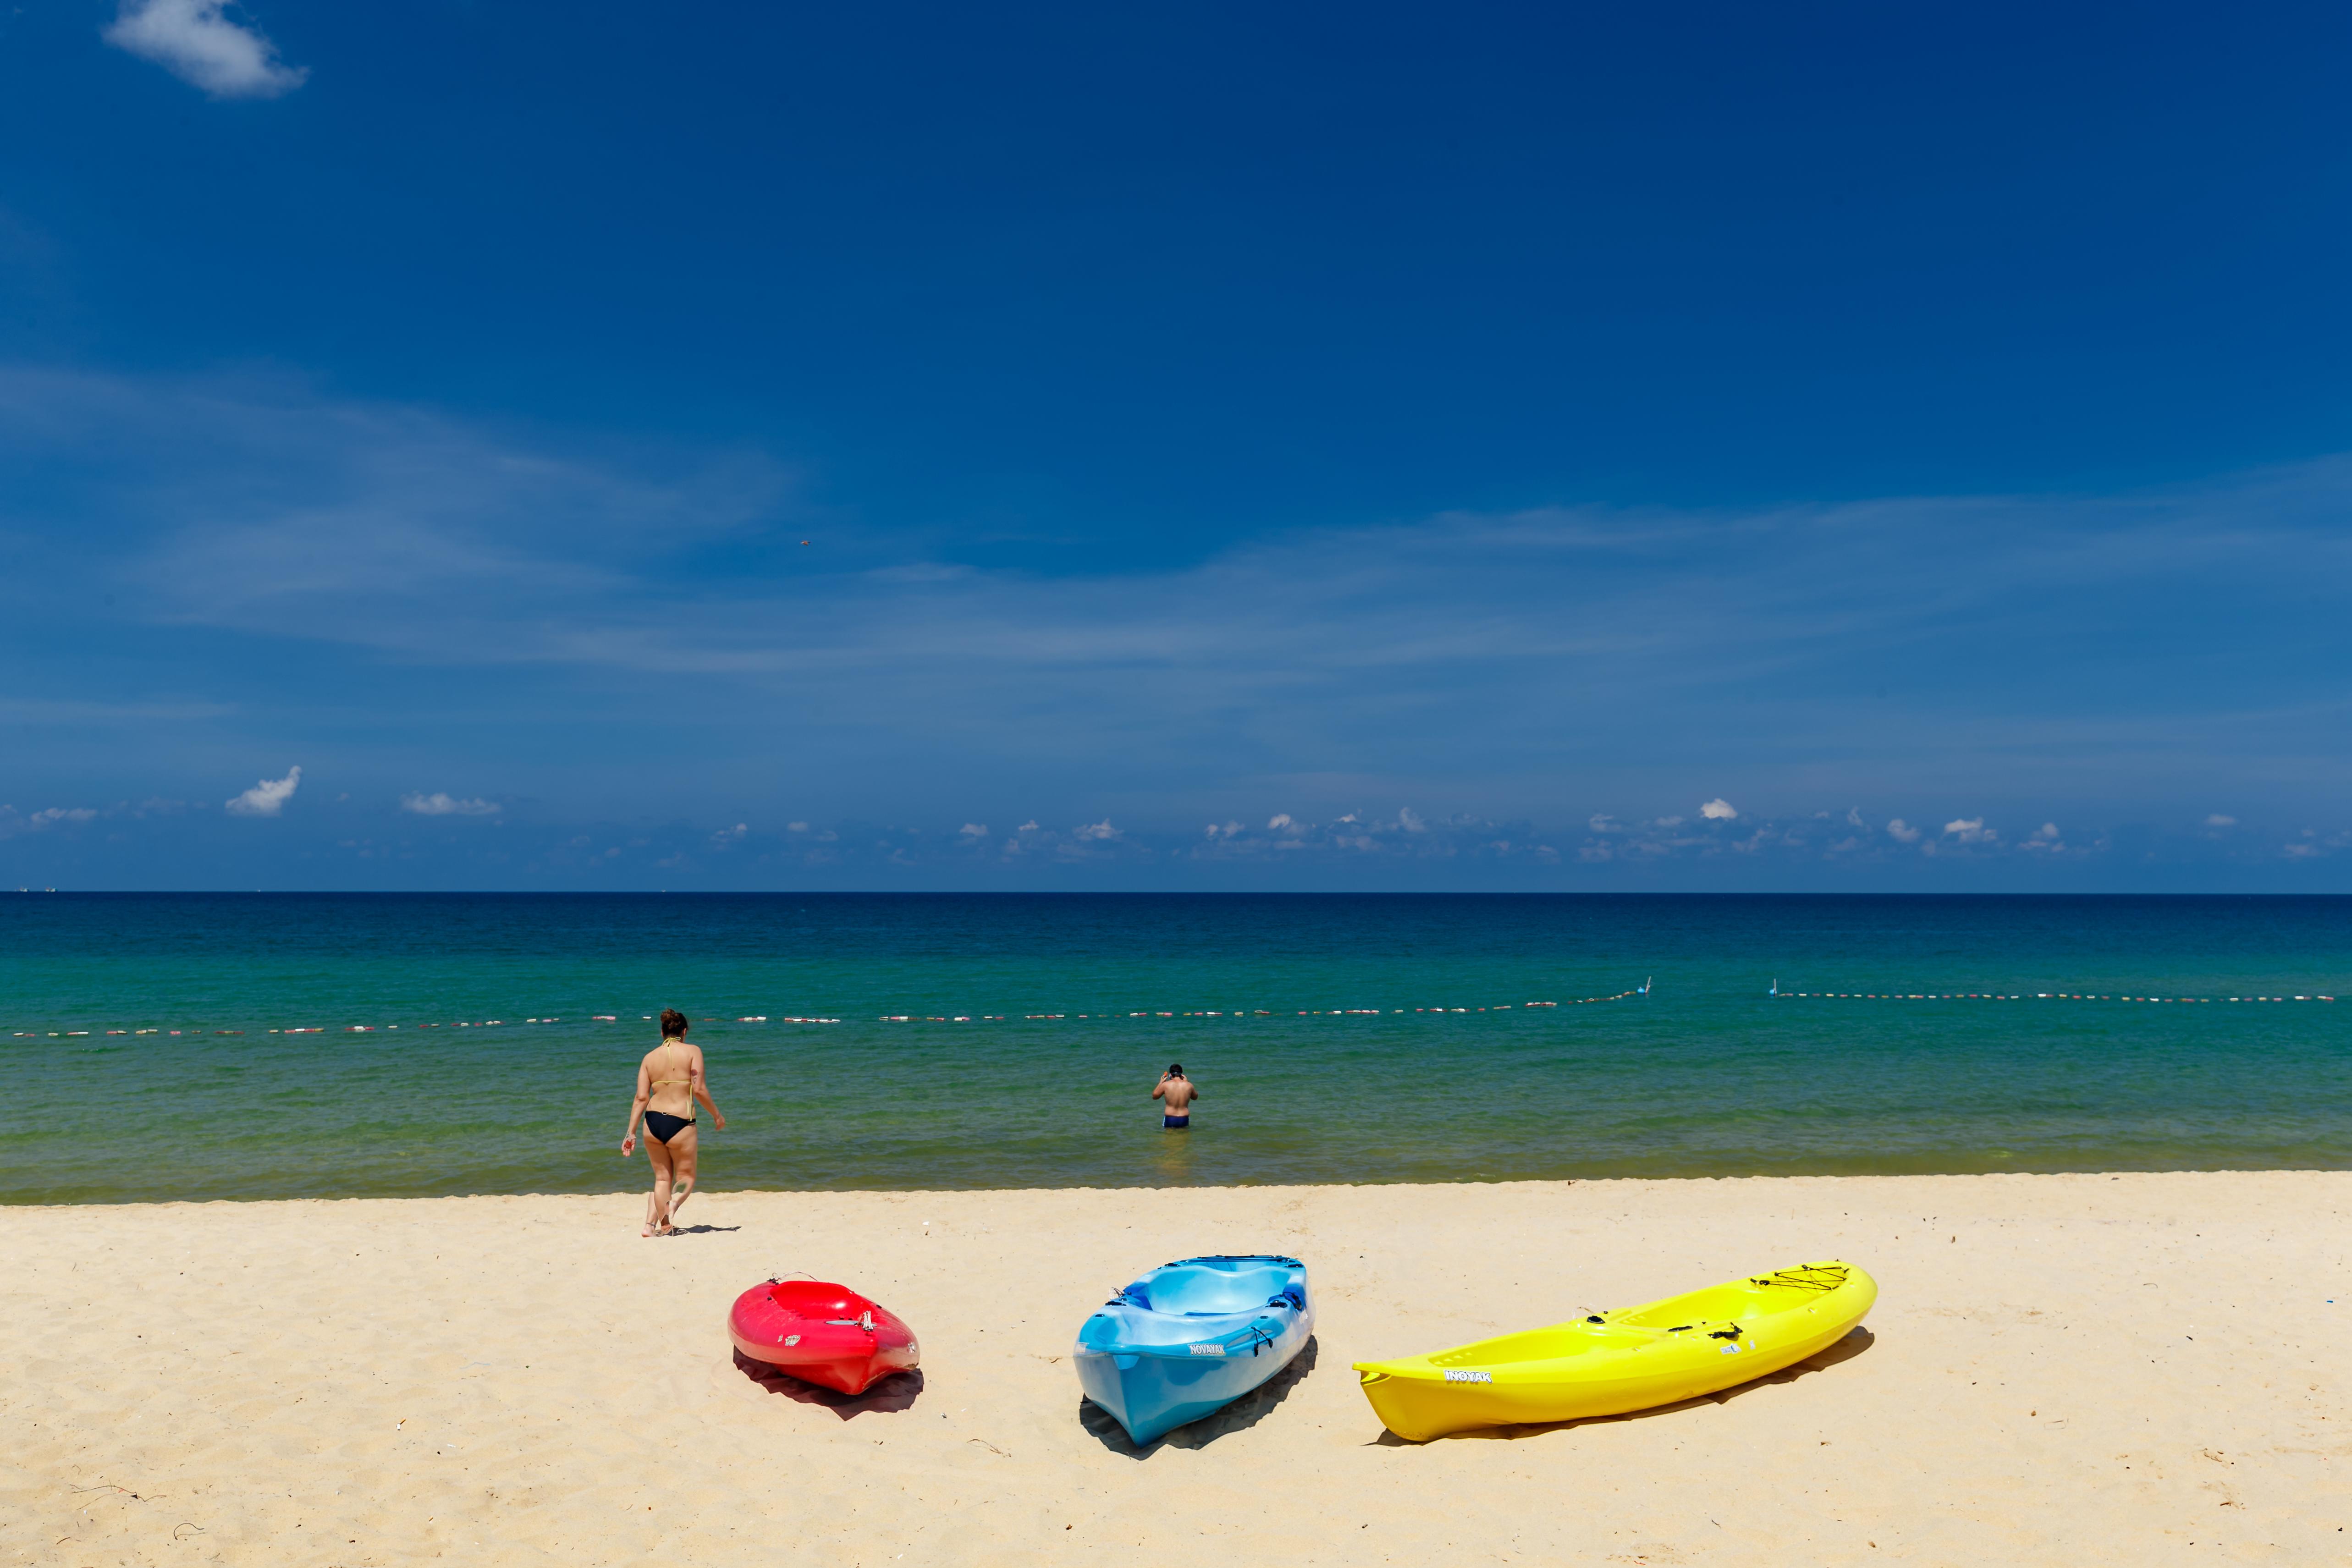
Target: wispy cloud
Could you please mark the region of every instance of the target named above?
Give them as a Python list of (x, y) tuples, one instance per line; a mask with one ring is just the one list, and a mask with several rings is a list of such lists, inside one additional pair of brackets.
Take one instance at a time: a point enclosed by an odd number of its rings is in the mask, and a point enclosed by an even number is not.
[(280, 815), (284, 805), (297, 791), (302, 771), (300, 766), (292, 766), (284, 777), (275, 779), (266, 778), (225, 803), (225, 809), (230, 813), (242, 816), (276, 818)]
[(124, 0), (117, 18), (101, 33), (107, 43), (156, 64), (218, 99), (278, 97), (293, 90), (308, 79), (308, 68), (287, 67), (278, 57), (276, 46), (254, 26), (231, 19), (226, 0)]
[(144, 728), (158, 724), (187, 724), (225, 717), (237, 711), (233, 705), (209, 702), (121, 702), (0, 697), (0, 719), (26, 727), (66, 728)]
[[(1233, 845), (1306, 835), (1225, 830), (1281, 816), (1384, 842), (1350, 814), (1380, 801), (1400, 836), (1456, 820), (1595, 824), (1537, 836), (1568, 856), (1589, 836), (1630, 857), (1702, 853), (1695, 832), (1733, 828), (1763, 856), (1773, 831), (1832, 799), (1848, 859), (1927, 844), (1960, 859), (1996, 848), (1940, 823), (2077, 823), (2068, 855), (2087, 852), (2095, 823), (2202, 817), (2188, 801), (2260, 798), (2307, 817), (2326, 810), (2347, 753), (2340, 625), (2294, 584), (2352, 569), (2352, 462), (2335, 460), (2124, 497), (1919, 497), (1735, 513), (1553, 508), (1286, 535), (1147, 572), (989, 569), (876, 534), (813, 557), (793, 470), (757, 453), (574, 444), (268, 380), (150, 381), (0, 370), (0, 530), (94, 541), (0, 582), (0, 599), (121, 593), (126, 623), (287, 663), (306, 649), (353, 683), (372, 721), (438, 735), (453, 667), (484, 715), (530, 710), (550, 737), (514, 786), (547, 799), (610, 778), (613, 726), (650, 725), (725, 764), (704, 778), (775, 779), (812, 754), (830, 763), (788, 802), (749, 793), (709, 800), (710, 823), (884, 812), (928, 821), (1116, 823), (1129, 847), (1162, 831)], [(299, 737), (315, 711), (257, 711), (243, 685), (236, 725)], [(1046, 830), (956, 834), (968, 856), (1042, 841)], [(105, 702), (115, 693), (55, 691), (43, 702)], [(1055, 843), (1111, 852), (1066, 827)]]
[(92, 808), (46, 808), (28, 813), (18, 813), (13, 806), (0, 805), (0, 840), (22, 833), (36, 833), (60, 827), (79, 825), (96, 820), (101, 812)]
[(400, 807), (404, 811), (422, 816), (487, 816), (498, 814), (501, 810), (500, 803), (479, 798), (457, 798), (442, 790), (428, 795), (417, 792), (404, 793), (400, 800)]

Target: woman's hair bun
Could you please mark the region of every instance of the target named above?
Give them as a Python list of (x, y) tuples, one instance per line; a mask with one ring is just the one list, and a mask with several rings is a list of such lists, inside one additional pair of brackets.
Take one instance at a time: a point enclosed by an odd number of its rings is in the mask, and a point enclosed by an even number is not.
[(680, 1037), (688, 1033), (688, 1019), (676, 1009), (665, 1009), (660, 1016), (661, 1031), (665, 1038)]

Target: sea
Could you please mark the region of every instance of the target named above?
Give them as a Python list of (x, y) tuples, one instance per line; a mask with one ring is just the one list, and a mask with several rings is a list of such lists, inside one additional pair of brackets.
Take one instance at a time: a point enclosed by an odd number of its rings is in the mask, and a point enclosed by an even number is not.
[[(703, 1179), (711, 1189), (926, 1189), (2347, 1166), (2352, 1155), (2352, 899), (2323, 897), (1052, 894), (0, 894), (0, 1038), (11, 1055), (13, 1114), (0, 1126), (0, 1203), (47, 1203), (614, 1191), (646, 1186), (646, 1164), (618, 1154), (636, 1065), (666, 1006), (689, 1015), (727, 1129), (701, 1121)], [(1202, 1090), (1189, 1130), (1164, 1133), (1150, 1090), (1178, 1061)]]

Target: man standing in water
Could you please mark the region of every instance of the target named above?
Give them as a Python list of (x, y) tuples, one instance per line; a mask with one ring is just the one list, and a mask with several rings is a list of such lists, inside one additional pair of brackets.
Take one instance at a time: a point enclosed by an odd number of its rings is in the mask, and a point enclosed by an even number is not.
[(1163, 1102), (1165, 1108), (1162, 1124), (1163, 1129), (1181, 1130), (1189, 1127), (1189, 1105), (1200, 1094), (1197, 1086), (1186, 1077), (1181, 1063), (1172, 1063), (1151, 1092), (1151, 1097)]

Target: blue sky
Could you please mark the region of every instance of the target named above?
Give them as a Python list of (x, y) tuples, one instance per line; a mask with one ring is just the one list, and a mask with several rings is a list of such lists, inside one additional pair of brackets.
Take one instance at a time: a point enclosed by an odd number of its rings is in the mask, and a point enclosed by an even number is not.
[(2352, 888), (2344, 588), (2352, 544), (2350, 16), (2338, 7), (1529, 7), (1053, 8), (214, 4), (24, 2), (0, 26), (0, 882), (80, 886)]

